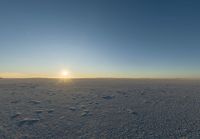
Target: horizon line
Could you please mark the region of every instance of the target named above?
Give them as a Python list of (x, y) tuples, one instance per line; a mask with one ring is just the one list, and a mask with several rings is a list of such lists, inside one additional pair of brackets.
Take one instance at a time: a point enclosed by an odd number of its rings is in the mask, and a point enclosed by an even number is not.
[(8, 77), (0, 77), (0, 79), (63, 79), (63, 80), (67, 79), (65, 80), (70, 79), (68, 80), (73, 79), (71, 80), (76, 79), (148, 79), (146, 80), (151, 79), (172, 79), (185, 80), (183, 79), (188, 80), (200, 80), (200, 78), (184, 77), (140, 77), (142, 78), (138, 77), (134, 78), (135, 77), (77, 77), (67, 78), (51, 77), (14, 77), (16, 78)]

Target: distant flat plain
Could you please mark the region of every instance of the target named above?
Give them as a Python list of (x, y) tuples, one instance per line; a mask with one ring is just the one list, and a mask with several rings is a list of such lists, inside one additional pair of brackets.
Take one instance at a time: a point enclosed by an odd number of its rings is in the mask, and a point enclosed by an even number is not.
[(66, 80), (62, 79), (0, 79), (0, 139), (129, 139), (200, 139), (200, 80), (166, 79), (70, 79)]

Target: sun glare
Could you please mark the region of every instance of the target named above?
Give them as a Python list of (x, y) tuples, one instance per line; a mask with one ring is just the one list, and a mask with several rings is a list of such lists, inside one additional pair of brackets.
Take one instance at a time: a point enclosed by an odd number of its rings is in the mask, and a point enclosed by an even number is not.
[(70, 78), (70, 74), (69, 71), (65, 70), (62, 70), (60, 74), (62, 78)]

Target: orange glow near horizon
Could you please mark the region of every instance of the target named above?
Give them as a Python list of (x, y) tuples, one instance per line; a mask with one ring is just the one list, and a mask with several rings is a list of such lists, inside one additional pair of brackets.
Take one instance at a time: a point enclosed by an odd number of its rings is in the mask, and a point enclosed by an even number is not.
[(10, 72), (3, 72), (5, 73), (0, 73), (0, 77), (3, 78), (54, 78), (57, 76), (52, 76), (48, 74), (36, 73), (38, 74), (28, 73), (24, 73)]
[[(145, 74), (144, 72), (142, 77), (140, 73), (135, 72), (134, 74), (124, 74), (104, 72), (93, 73), (77, 72), (73, 72), (73, 75), (71, 71), (67, 69), (62, 69), (64, 70), (58, 70), (53, 72), (37, 73), (13, 72), (0, 72), (0, 78), (57, 78), (64, 79), (81, 78), (153, 78), (157, 79), (158, 78), (162, 78), (160, 79), (166, 78), (165, 76), (161, 76), (161, 74)], [(200, 78), (192, 76), (191, 77), (187, 76), (175, 76), (172, 75), (167, 77), (168, 78), (183, 78), (196, 79), (200, 79)]]
[(60, 72), (52, 72), (40, 73), (36, 73), (20, 72), (0, 72), (0, 78), (72, 78), (72, 75), (70, 71), (66, 69), (62, 69), (64, 70), (60, 70)]

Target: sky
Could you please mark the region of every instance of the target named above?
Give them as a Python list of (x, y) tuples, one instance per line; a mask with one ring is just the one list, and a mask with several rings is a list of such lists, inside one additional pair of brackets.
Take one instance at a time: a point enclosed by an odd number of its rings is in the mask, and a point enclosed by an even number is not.
[(0, 0), (0, 77), (20, 78), (29, 77), (58, 77), (61, 70), (65, 70), (70, 73), (70, 77), (79, 78), (115, 77), (117, 78), (200, 78), (200, 7), (200, 2), (197, 0)]

